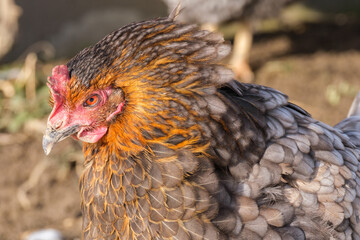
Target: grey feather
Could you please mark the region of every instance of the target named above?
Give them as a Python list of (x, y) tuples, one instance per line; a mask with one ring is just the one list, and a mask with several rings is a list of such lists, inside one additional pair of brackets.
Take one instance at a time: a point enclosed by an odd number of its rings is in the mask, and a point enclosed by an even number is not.
[(359, 91), (353, 102), (348, 113), (348, 117), (355, 116), (360, 116), (360, 93)]

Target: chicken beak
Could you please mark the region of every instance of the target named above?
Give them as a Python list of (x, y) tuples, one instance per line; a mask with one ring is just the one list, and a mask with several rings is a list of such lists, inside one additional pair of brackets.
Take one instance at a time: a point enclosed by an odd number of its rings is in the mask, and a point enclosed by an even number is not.
[(80, 125), (76, 125), (65, 127), (67, 128), (60, 129), (56, 129), (52, 126), (48, 124), (46, 131), (43, 137), (43, 149), (46, 155), (48, 155), (51, 151), (55, 143), (59, 142), (79, 131), (80, 127)]

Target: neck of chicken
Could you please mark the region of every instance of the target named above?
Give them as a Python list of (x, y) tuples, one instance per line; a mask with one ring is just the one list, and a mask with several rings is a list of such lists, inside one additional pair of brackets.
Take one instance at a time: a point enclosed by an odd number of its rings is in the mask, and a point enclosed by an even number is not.
[[(155, 111), (152, 118), (139, 125), (141, 121), (134, 122), (116, 122), (110, 125), (107, 135), (97, 143), (84, 145), (85, 163), (86, 167), (81, 179), (82, 208), (84, 220), (83, 228), (85, 237), (96, 229), (104, 229), (104, 236), (110, 236), (112, 232), (106, 232), (105, 223), (114, 226), (120, 239), (132, 239), (132, 234), (139, 234), (151, 238), (157, 236), (154, 229), (161, 231), (160, 236), (171, 235), (182, 224), (194, 224), (201, 219), (208, 223), (205, 228), (215, 230), (211, 221), (216, 221), (219, 211), (223, 212), (234, 211), (234, 201), (231, 197), (233, 192), (240, 191), (234, 183), (234, 179), (221, 179), (219, 172), (226, 171), (238, 170), (239, 179), (247, 177), (246, 169), (257, 162), (259, 157), (254, 155), (250, 156), (241, 155), (249, 148), (256, 149), (260, 156), (263, 146), (259, 145), (253, 146), (251, 139), (261, 138), (262, 134), (256, 134), (255, 125), (247, 118), (239, 119), (237, 113), (225, 108), (226, 100), (220, 92), (213, 91), (213, 94), (205, 97), (198, 94), (196, 99), (188, 99), (184, 96), (177, 95), (176, 99), (161, 103), (167, 109)], [(244, 159), (242, 166), (233, 166), (232, 162), (239, 162), (238, 159)], [(229, 138), (231, 131), (240, 133), (234, 138)], [(241, 134), (246, 135), (250, 141), (241, 141)], [(163, 224), (168, 224), (169, 228), (165, 228)], [(137, 128), (130, 128), (132, 123)], [(177, 219), (182, 220), (173, 222)]]

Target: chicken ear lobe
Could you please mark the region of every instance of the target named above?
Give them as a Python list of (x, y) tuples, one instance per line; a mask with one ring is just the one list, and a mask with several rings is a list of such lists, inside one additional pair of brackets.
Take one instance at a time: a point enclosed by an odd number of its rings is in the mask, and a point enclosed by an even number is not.
[(124, 102), (121, 102), (118, 106), (116, 110), (109, 115), (106, 120), (108, 122), (112, 120), (117, 114), (121, 113), (124, 105)]

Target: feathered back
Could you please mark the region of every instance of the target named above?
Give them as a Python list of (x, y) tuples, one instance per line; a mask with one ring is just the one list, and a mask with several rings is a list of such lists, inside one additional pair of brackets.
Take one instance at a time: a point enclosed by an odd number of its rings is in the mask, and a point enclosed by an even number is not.
[(353, 102), (348, 113), (348, 117), (336, 125), (335, 127), (342, 130), (343, 131), (352, 139), (353, 144), (354, 144), (359, 147), (360, 147), (360, 92), (359, 92), (353, 101)]

